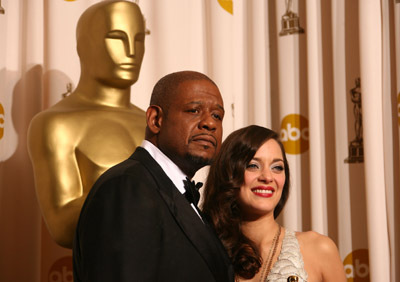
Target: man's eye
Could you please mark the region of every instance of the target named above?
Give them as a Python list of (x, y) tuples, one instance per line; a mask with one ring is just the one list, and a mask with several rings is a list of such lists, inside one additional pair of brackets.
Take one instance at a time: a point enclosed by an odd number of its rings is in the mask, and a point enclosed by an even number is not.
[(190, 109), (188, 110), (186, 111), (188, 112), (193, 113), (197, 113), (200, 111), (197, 109)]
[(213, 114), (213, 117), (219, 120), (222, 120), (222, 116), (219, 114)]

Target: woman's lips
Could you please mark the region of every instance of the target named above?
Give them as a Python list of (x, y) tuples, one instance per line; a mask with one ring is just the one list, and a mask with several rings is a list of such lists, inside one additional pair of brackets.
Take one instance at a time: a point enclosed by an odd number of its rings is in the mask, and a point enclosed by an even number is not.
[(276, 190), (272, 187), (268, 186), (267, 187), (263, 186), (257, 186), (259, 187), (252, 188), (251, 191), (258, 196), (267, 198), (272, 197), (272, 196), (275, 191)]

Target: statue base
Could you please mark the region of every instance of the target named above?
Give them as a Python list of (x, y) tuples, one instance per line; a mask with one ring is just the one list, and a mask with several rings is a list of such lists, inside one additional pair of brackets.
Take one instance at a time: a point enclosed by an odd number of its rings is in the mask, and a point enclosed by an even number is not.
[(349, 146), (349, 157), (344, 160), (345, 163), (362, 163), (364, 162), (363, 147), (363, 141), (361, 140), (355, 140), (351, 142)]

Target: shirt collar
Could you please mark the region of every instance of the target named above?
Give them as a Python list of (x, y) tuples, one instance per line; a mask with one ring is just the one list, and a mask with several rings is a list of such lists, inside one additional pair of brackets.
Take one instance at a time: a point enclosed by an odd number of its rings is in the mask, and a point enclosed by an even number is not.
[(161, 167), (166, 174), (171, 180), (182, 194), (186, 192), (185, 191), (183, 180), (185, 180), (187, 176), (183, 173), (181, 169), (163, 153), (160, 149), (155, 146), (150, 142), (146, 140), (143, 140), (141, 145), (153, 158)]

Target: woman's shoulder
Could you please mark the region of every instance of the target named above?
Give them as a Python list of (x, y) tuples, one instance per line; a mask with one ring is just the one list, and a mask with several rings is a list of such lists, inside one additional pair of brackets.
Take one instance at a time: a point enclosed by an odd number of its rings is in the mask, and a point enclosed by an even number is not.
[(315, 231), (308, 231), (306, 232), (297, 232), (296, 236), (298, 240), (303, 258), (306, 271), (307, 271), (310, 281), (346, 281), (342, 262), (336, 245), (332, 239)]
[(337, 250), (336, 245), (332, 239), (326, 236), (314, 231), (308, 231), (306, 232), (296, 232), (296, 236), (302, 249), (306, 252), (311, 252), (315, 254), (325, 255), (329, 255), (336, 254)]

